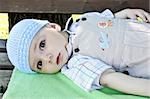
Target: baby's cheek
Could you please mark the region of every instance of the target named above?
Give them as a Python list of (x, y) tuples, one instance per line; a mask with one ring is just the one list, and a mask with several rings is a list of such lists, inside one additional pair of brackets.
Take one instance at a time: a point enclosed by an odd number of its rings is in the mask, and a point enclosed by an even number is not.
[(48, 73), (55, 73), (59, 71), (60, 69), (60, 67), (55, 65), (52, 65), (48, 66), (46, 69), (45, 67), (45, 72)]

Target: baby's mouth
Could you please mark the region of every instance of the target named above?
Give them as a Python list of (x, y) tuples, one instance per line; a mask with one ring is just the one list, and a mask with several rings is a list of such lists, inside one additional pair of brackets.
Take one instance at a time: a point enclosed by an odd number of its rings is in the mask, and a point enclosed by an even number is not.
[(57, 66), (60, 62), (60, 55), (62, 54), (59, 53), (56, 60)]

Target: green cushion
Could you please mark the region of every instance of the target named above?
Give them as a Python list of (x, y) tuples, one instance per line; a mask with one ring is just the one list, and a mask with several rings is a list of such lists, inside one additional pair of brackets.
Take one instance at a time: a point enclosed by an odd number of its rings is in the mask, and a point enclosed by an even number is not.
[(76, 85), (70, 80), (66, 77), (60, 73), (51, 75), (49, 74), (28, 74), (22, 73), (15, 69), (14, 68), (12, 76), (9, 83), (8, 87), (4, 95), (3, 94), (3, 99), (147, 99), (146, 97), (138, 96), (131, 95), (122, 93), (112, 89), (106, 88), (100, 89), (102, 90), (97, 90), (90, 92), (86, 92)]

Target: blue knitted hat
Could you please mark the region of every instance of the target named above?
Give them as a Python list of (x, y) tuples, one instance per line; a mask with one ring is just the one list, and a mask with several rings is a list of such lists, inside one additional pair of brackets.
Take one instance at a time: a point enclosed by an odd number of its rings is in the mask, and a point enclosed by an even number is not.
[(48, 23), (50, 23), (46, 20), (42, 20), (30, 19), (25, 19), (19, 22), (11, 29), (8, 40), (7, 41), (7, 45), (6, 45), (8, 56), (12, 64), (19, 70), (26, 73), (35, 73), (35, 72), (31, 70), (29, 63), (29, 49), (32, 41), (37, 32), (44, 26)]

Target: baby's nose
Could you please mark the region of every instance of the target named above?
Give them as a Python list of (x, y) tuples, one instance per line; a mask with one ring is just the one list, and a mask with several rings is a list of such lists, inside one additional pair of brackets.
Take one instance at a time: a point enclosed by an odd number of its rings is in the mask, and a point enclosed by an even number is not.
[(47, 53), (45, 56), (45, 61), (47, 61), (49, 63), (53, 62), (52, 61), (53, 55), (51, 53)]

